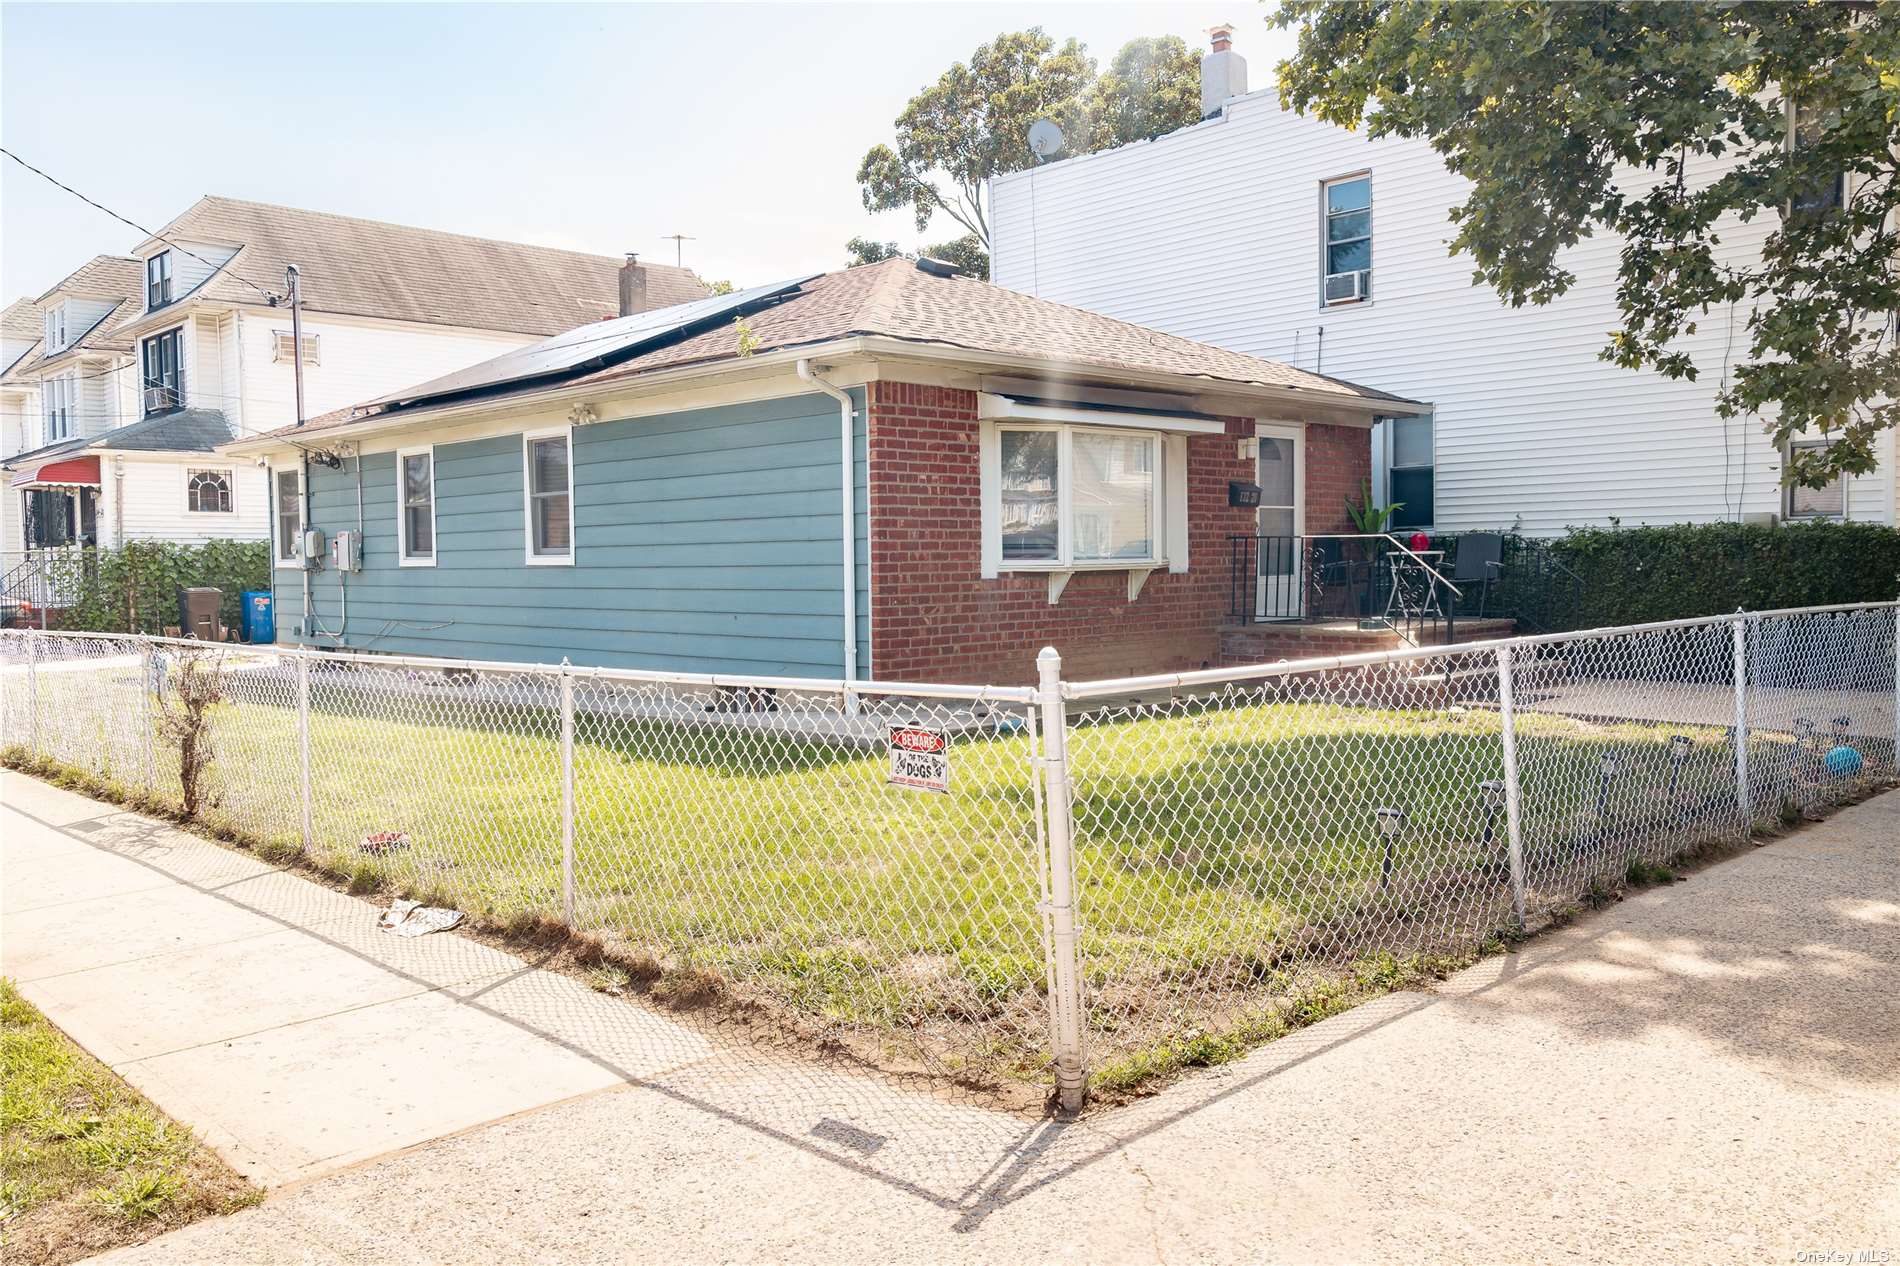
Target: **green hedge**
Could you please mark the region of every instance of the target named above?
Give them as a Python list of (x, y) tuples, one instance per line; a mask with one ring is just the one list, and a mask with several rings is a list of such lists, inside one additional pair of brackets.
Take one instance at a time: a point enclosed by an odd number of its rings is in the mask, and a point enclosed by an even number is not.
[[(1780, 525), (1715, 524), (1574, 529), (1554, 542), (1507, 539), (1504, 570), (1493, 605), (1507, 615), (1522, 606), (1542, 627), (1569, 629), (1651, 622), (1751, 610), (1890, 600), (1900, 596), (1900, 530), (1872, 524), (1821, 522)], [(1562, 567), (1540, 566), (1540, 552)]]
[(240, 628), (242, 591), (270, 589), (271, 561), (268, 541), (216, 541), (197, 546), (158, 541), (135, 541), (118, 548), (95, 548), (58, 552), (48, 557), (47, 572), (51, 592), (56, 595), (49, 626), (67, 631), (160, 633), (179, 622), (178, 589), (207, 586), (222, 589), (222, 615), (227, 628)]

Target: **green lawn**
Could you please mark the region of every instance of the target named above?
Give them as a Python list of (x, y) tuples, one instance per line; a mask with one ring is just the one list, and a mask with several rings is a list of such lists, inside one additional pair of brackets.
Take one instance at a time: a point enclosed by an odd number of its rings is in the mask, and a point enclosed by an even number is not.
[[(700, 970), (803, 1021), (874, 1036), (900, 1061), (922, 1060), (961, 1074), (1038, 1079), (1046, 1046), (1037, 815), (1028, 736), (1017, 728), (955, 738), (950, 795), (888, 786), (883, 750), (733, 728), (682, 713), (666, 719), (609, 719), (582, 712), (576, 741), (578, 918), (674, 975)], [(1204, 1030), (1246, 1028), (1265, 1007), (1369, 955), (1471, 948), (1509, 916), (1501, 813), (1487, 821), (1478, 784), (1500, 774), (1499, 717), (1486, 709), (1382, 708), (1260, 700), (1182, 705), (1154, 714), (1105, 709), (1071, 728), (1077, 877), (1093, 1051), (1123, 1058)], [(478, 706), (441, 687), (394, 697), (371, 690), (369, 674), (324, 673), (311, 732), (316, 858), (344, 875), (497, 918), (560, 911), (560, 791), (556, 718), (534, 698)], [(1719, 728), (1586, 722), (1536, 713), (1520, 717), (1526, 851), (1533, 901), (1572, 900), (1596, 871), (1619, 872), (1639, 838), (1652, 858), (1734, 825), (1728, 743)], [(282, 679), (255, 678), (213, 713), (216, 800), (204, 816), (269, 846), (292, 846), (299, 837), (298, 732)], [(110, 703), (81, 693), (75, 680), (40, 704), (58, 708), (62, 745), (93, 735), (119, 781), (137, 782), (135, 686)], [(385, 857), (365, 856), (357, 842), (376, 830), (406, 831), (410, 847)], [(1406, 815), (1388, 856), (1372, 811), (1388, 806)], [(1613, 749), (1623, 762), (1599, 814), (1600, 756)], [(1691, 737), (1689, 758), (1671, 774), (1669, 734)], [(176, 759), (160, 752), (159, 784), (176, 794)]]
[(65, 1037), (19, 996), (11, 980), (0, 981), (0, 1193), (0, 1245), (8, 1262), (45, 1264), (75, 1261), (114, 1246), (146, 1238), (208, 1214), (226, 1212), (253, 1202), (258, 1193), (190, 1135)]

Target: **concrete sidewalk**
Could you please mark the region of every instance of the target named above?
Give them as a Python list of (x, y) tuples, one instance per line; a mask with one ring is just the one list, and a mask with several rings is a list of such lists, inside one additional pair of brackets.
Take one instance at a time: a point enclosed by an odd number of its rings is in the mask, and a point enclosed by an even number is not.
[[(8, 778), (6, 906), (6, 961), (31, 999), (188, 1122), (260, 1153), (264, 1178), (305, 1176), (439, 1132), (454, 1135), (282, 1188), (261, 1207), (114, 1254), (112, 1262), (1077, 1261), (1409, 1261), (1791, 1260), (1800, 1252), (1900, 1249), (1900, 802), (1894, 793), (1472, 968), (1435, 992), (1379, 1000), (1127, 1109), (1068, 1124), (1018, 1120), (822, 1066), (718, 1047), (664, 1020), (450, 935), (405, 942), (370, 930), (365, 905), (104, 807)], [(433, 1022), (467, 1035), (406, 1057)]]

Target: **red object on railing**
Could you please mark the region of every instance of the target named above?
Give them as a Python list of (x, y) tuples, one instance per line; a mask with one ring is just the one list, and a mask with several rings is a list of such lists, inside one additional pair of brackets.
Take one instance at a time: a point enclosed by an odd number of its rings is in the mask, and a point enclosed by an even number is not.
[(1431, 538), (1426, 532), (1413, 532), (1409, 539), (1408, 546), (1413, 552), (1421, 552), (1430, 548)]

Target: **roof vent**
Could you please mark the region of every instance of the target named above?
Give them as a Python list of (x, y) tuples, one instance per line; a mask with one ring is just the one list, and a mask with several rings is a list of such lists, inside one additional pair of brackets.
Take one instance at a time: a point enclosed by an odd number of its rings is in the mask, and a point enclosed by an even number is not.
[(962, 270), (958, 265), (941, 259), (925, 256), (919, 256), (916, 261), (917, 269), (930, 275), (949, 278), (959, 275)]

